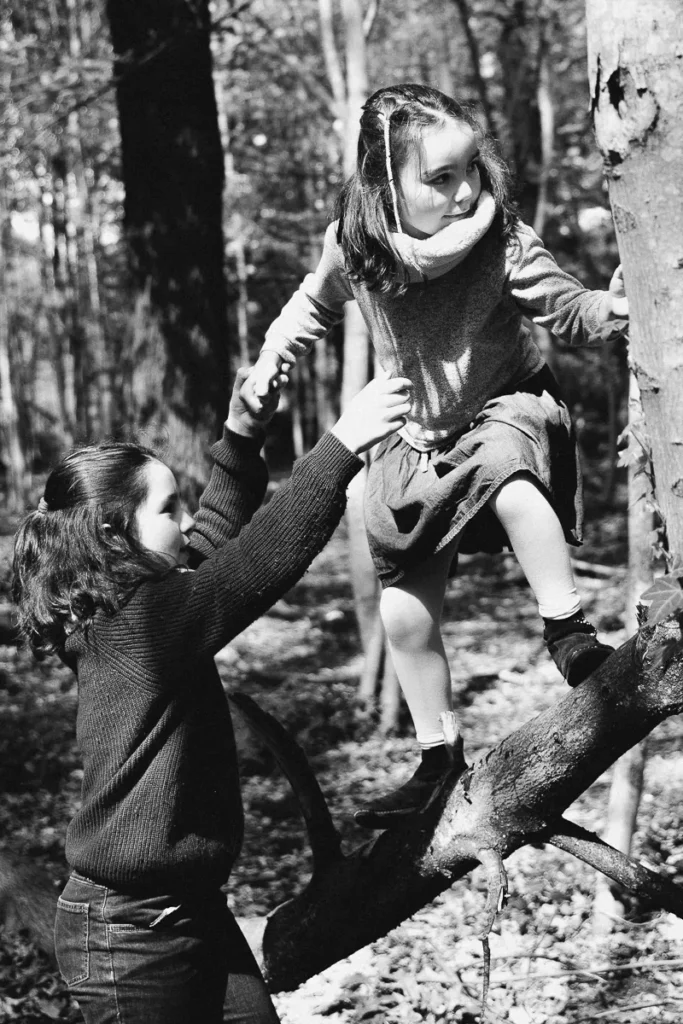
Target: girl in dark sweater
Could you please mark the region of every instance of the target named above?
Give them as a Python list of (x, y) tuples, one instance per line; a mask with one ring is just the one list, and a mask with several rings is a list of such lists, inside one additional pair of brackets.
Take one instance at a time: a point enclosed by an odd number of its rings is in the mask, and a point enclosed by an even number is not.
[(357, 455), (401, 426), (409, 410), (406, 378), (376, 379), (355, 398), (341, 419), (294, 468), (291, 478), (260, 511), (268, 475), (260, 454), (264, 423), (271, 417), (287, 373), (286, 365), (260, 415), (250, 412), (238, 393), (247, 373), (239, 373), (222, 439), (211, 450), (214, 466), (194, 519), (182, 508), (173, 474), (151, 451), (135, 444), (106, 442), (72, 451), (49, 476), (39, 508), (26, 516), (15, 539), (14, 588), (22, 629), (36, 654), (54, 651), (78, 674), (77, 738), (84, 764), (81, 806), (67, 830), (66, 854), (72, 873), (58, 904), (55, 935), (59, 969), (78, 1000), (87, 1024), (218, 1024), (223, 1021), (274, 1022), (278, 1019), (260, 973), (221, 893), (242, 842), (242, 812), (233, 731), (225, 695), (213, 656), (293, 585), (333, 533), (345, 506), (345, 488), (362, 464)]

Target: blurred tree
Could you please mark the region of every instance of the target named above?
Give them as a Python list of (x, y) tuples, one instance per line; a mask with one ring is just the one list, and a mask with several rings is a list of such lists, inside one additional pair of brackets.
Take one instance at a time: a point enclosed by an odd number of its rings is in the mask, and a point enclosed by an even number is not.
[(7, 248), (11, 234), (5, 198), (4, 180), (0, 185), (0, 436), (2, 459), (5, 468), (7, 504), (10, 511), (15, 512), (23, 510), (27, 495), (27, 483), (26, 462), (20, 441), (16, 386), (16, 375), (12, 371), (12, 358), (10, 350), (9, 313), (8, 293), (9, 279), (7, 272)]
[[(639, 626), (640, 597), (652, 581), (654, 563), (653, 552), (654, 528), (652, 467), (649, 448), (644, 435), (644, 424), (639, 390), (635, 376), (631, 373), (629, 393), (629, 423), (626, 431), (628, 444), (622, 457), (628, 468), (628, 553), (629, 557), (626, 601), (624, 618), (627, 635), (632, 635)], [(630, 855), (644, 782), (648, 742), (647, 737), (629, 750), (615, 763), (610, 788), (606, 824), (602, 834), (603, 840), (625, 854)], [(619, 917), (623, 917), (624, 908), (614, 887), (606, 876), (599, 874), (596, 879), (596, 888), (592, 914), (594, 934), (604, 937), (612, 931)]]
[(171, 0), (161, 6), (148, 0), (108, 0), (106, 7), (115, 54), (116, 92), (120, 119), (122, 175), (125, 187), (125, 226), (130, 255), (130, 268), (135, 290), (149, 295), (147, 323), (135, 354), (137, 420), (167, 442), (196, 491), (204, 478), (206, 437), (214, 434), (226, 408), (230, 375), (230, 344), (226, 315), (226, 292), (223, 271), (222, 201), (224, 170), (212, 75), (208, 0), (189, 5), (183, 0)]
[(110, 280), (104, 295), (102, 232), (105, 220), (112, 221), (112, 204), (103, 195), (112, 179), (112, 152), (117, 138), (110, 121), (114, 111), (106, 96), (111, 67), (95, 0), (38, 0), (34, 5), (0, 9), (0, 37), (5, 73), (2, 103), (6, 130), (1, 158), (13, 244), (7, 270), (12, 282), (8, 319), (12, 348), (22, 347), (21, 360), (12, 366), (16, 384), (21, 443), (27, 460), (48, 458), (75, 438), (106, 432), (123, 419), (119, 395), (114, 396), (115, 364)]
[[(64, 152), (66, 205), (69, 227), (66, 238), (72, 243), (68, 249), (68, 259), (79, 329), (79, 343), (76, 350), (78, 358), (77, 419), (87, 436), (97, 432), (109, 435), (112, 429), (112, 358), (108, 352), (100, 298), (99, 270), (96, 257), (93, 193), (84, 156), (80, 112), (76, 107), (68, 111)], [(89, 43), (90, 24), (85, 7), (79, 7), (75, 0), (66, 0), (68, 50), (73, 66), (77, 66), (81, 59), (82, 43)]]

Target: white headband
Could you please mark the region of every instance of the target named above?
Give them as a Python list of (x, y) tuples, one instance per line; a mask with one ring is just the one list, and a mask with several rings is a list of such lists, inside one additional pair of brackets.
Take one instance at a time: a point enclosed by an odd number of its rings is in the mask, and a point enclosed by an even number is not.
[(399, 214), (397, 196), (392, 170), (390, 148), (390, 116), (379, 111), (378, 116), (383, 124), (387, 176), (392, 198), (393, 208), (396, 225), (396, 231), (403, 234)]

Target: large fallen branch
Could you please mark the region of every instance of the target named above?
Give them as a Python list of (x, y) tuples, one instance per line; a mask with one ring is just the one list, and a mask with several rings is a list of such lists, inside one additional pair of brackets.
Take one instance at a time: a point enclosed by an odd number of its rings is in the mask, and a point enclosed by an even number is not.
[[(609, 766), (664, 719), (683, 710), (683, 641), (678, 620), (645, 628), (612, 655), (589, 680), (502, 741), (458, 781), (446, 785), (438, 801), (424, 815), (401, 828), (381, 834), (346, 857), (328, 840), (306, 889), (247, 930), (258, 955), (272, 991), (292, 989), (311, 976), (387, 933), (481, 863), (485, 865), (491, 890), (484, 936), (504, 884), (503, 860), (527, 842), (549, 842), (572, 853), (671, 912), (683, 916), (681, 890), (560, 817), (564, 812)], [(308, 824), (326, 817), (311, 811), (309, 802), (320, 798), (310, 791), (299, 770), (299, 784), (305, 791)]]

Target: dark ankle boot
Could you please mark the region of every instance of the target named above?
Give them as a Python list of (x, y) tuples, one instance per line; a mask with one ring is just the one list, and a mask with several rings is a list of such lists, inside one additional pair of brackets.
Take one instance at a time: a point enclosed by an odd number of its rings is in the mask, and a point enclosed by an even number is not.
[(568, 684), (573, 688), (590, 676), (615, 649), (610, 646), (599, 642), (596, 637), (596, 629), (579, 613), (566, 619), (554, 620), (545, 619), (544, 639), (550, 654)]
[(466, 770), (467, 765), (462, 756), (453, 764), (445, 745), (423, 750), (421, 763), (410, 779), (395, 791), (368, 803), (354, 814), (354, 820), (362, 827), (373, 829), (388, 829), (405, 821), (412, 816), (427, 809), (439, 793), (442, 782), (447, 778), (457, 778)]

